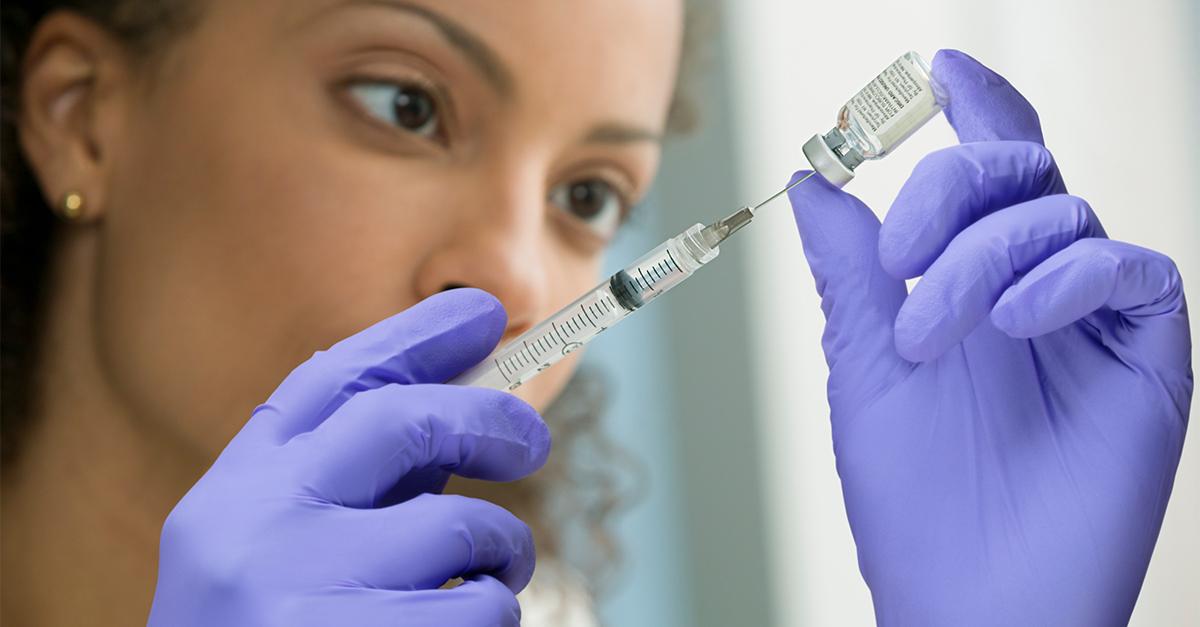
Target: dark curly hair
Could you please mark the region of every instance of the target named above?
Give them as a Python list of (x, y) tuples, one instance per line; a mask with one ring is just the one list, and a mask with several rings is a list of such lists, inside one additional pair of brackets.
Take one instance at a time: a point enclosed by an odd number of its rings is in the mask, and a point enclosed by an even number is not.
[[(33, 31), (41, 20), (55, 11), (69, 11), (86, 17), (113, 35), (138, 62), (152, 64), (174, 38), (186, 33), (200, 18), (201, 3), (197, 0), (69, 0), (41, 2), (26, 0), (3, 4), (0, 68), (0, 124), (0, 316), (0, 379), (4, 388), (0, 398), (0, 451), (5, 466), (19, 453), (21, 436), (28, 426), (31, 382), (37, 371), (36, 352), (56, 222), (17, 142), (16, 127), (21, 89), (21, 63)], [(603, 435), (600, 418), (604, 410), (605, 382), (597, 372), (580, 371), (545, 415), (555, 438), (555, 453), (541, 472), (511, 484), (465, 485), (514, 511), (532, 526), (541, 554), (562, 556), (565, 529), (572, 527), (586, 534), (589, 551), (575, 557), (595, 594), (619, 564), (619, 550), (605, 522), (632, 499), (623, 485), (641, 485), (641, 480), (620, 481), (619, 471), (641, 475), (637, 463)], [(676, 94), (669, 116), (669, 131), (677, 133), (691, 129), (695, 116), (688, 100)], [(696, 40), (695, 12), (690, 10), (684, 48), (691, 48)]]

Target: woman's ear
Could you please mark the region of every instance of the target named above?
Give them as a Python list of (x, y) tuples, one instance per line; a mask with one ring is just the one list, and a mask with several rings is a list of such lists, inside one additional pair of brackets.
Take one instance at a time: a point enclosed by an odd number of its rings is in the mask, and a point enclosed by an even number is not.
[(74, 222), (94, 221), (102, 216), (105, 209), (107, 172), (111, 159), (105, 158), (115, 151), (110, 142), (116, 139), (131, 85), (128, 55), (118, 41), (94, 23), (78, 14), (60, 11), (45, 17), (35, 29), (22, 64), (17, 129), (21, 147), (39, 184), (48, 206)]

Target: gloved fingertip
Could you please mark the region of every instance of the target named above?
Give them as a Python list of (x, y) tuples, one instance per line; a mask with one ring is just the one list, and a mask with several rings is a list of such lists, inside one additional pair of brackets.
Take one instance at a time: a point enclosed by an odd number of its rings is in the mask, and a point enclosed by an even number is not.
[[(791, 189), (786, 193), (794, 211), (811, 207), (815, 199), (821, 199), (821, 203), (827, 203), (834, 199), (842, 200), (851, 199), (851, 196), (831, 183), (818, 173)], [(799, 170), (789, 179), (789, 185), (810, 174), (812, 170)]]
[(997, 84), (1008, 85), (1008, 81), (973, 57), (956, 49), (942, 49), (935, 54), (931, 67), (933, 76), (943, 87), (949, 87), (948, 83), (958, 82), (967, 79), (972, 79), (983, 84)]
[(956, 49), (941, 49), (935, 55), (931, 65), (932, 87), (937, 104), (944, 109), (950, 108), (953, 93), (960, 79), (956, 75), (969, 74), (980, 70), (988, 71), (986, 67), (969, 55)]
[(893, 327), (895, 348), (898, 354), (907, 361), (914, 363), (921, 363), (937, 359), (946, 350), (939, 336), (941, 325), (928, 319), (918, 313), (914, 313), (910, 307), (903, 306), (898, 313)]
[(960, 50), (952, 48), (945, 48), (937, 51), (934, 57), (932, 64), (934, 68), (950, 63), (964, 62), (972, 64), (976, 66), (983, 67), (975, 58)]
[(998, 330), (1015, 339), (1026, 339), (1037, 334), (1029, 332), (1034, 321), (1027, 307), (1023, 307), (1016, 299), (1015, 285), (1004, 291), (989, 314), (990, 321)]
[(532, 580), (536, 567), (536, 544), (532, 529), (526, 525), (525, 554), (526, 559), (516, 560), (510, 567), (503, 581), (514, 594), (518, 594), (527, 587)]
[[(818, 174), (810, 179), (788, 190), (787, 195), (789, 201), (792, 206), (794, 212), (798, 210), (806, 204), (807, 200), (814, 191), (815, 184), (821, 177)], [(813, 171), (810, 170), (799, 170), (792, 175), (787, 184), (787, 188)]]
[(523, 446), (525, 459), (511, 469), (516, 476), (511, 479), (523, 477), (540, 469), (548, 459), (552, 445), (552, 437), (547, 424), (535, 408), (521, 398), (508, 393), (502, 393), (502, 413), (510, 418), (516, 440)]
[(535, 415), (525, 436), (525, 440), (529, 443), (529, 462), (532, 472), (538, 470), (546, 463), (552, 447), (552, 436), (547, 424), (540, 417)]
[(435, 322), (442, 329), (452, 329), (459, 344), (481, 350), (484, 356), (499, 342), (507, 327), (507, 313), (502, 303), (493, 295), (481, 289), (468, 287), (447, 290), (433, 295), (414, 306), (425, 310), (421, 317)]
[(912, 239), (908, 237), (897, 236), (890, 234), (895, 231), (889, 228), (886, 219), (881, 227), (878, 243), (878, 255), (881, 268), (890, 276), (899, 280), (903, 280), (919, 276), (924, 269), (919, 259), (914, 259), (912, 253)]
[(935, 63), (939, 59), (953, 59), (960, 58), (973, 59), (969, 55), (962, 51), (954, 48), (944, 48), (938, 50), (935, 54)]
[(938, 52), (932, 64), (932, 76), (940, 91), (939, 102), (943, 105), (946, 118), (957, 133), (961, 142), (1008, 140), (1023, 140), (1044, 144), (1039, 118), (1031, 105), (1005, 78), (965, 53), (947, 49)]
[(428, 301), (438, 301), (437, 306), (452, 310), (465, 318), (474, 318), (502, 332), (507, 325), (507, 313), (502, 303), (492, 294), (482, 289), (470, 287), (462, 287), (443, 291), (430, 297)]
[(788, 184), (789, 186), (794, 183), (798, 180), (807, 176), (813, 171), (809, 169), (802, 169), (795, 171), (789, 180)]
[(895, 339), (895, 347), (898, 354), (905, 360), (912, 363), (921, 363), (935, 359), (939, 356), (936, 352), (928, 349), (927, 344), (919, 340), (906, 337), (897, 328)]
[(488, 599), (489, 606), (494, 605), (496, 609), (503, 616), (491, 617), (488, 623), (507, 627), (511, 625), (518, 625), (521, 618), (521, 608), (514, 595), (520, 590), (514, 589), (505, 582), (492, 575), (486, 574), (475, 574), (464, 578), (464, 583), (453, 590), (460, 594), (468, 591), (472, 595)]
[(1013, 305), (1012, 292), (1012, 287), (1000, 294), (1000, 299), (996, 300), (996, 305), (991, 307), (991, 311), (988, 317), (992, 325), (1011, 338), (1020, 338), (1018, 315)]

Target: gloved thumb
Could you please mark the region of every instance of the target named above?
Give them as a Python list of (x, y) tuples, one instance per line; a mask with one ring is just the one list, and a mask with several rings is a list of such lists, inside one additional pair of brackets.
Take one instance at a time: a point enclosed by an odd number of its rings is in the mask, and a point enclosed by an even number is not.
[(1006, 79), (963, 52), (945, 48), (935, 55), (932, 65), (932, 75), (946, 100), (944, 112), (947, 120), (955, 131), (961, 143), (988, 141), (1013, 140), (1033, 142), (1044, 145), (1044, 139), (1038, 115), (1029, 101), (1010, 84)]
[[(826, 321), (822, 344), (831, 373), (830, 398), (832, 404), (837, 382), (846, 376), (852, 381), (871, 381), (873, 376), (890, 371), (892, 364), (900, 359), (894, 348), (892, 329), (896, 315), (906, 295), (905, 283), (886, 274), (879, 262), (877, 245), (880, 222), (873, 212), (857, 198), (840, 190), (818, 175), (798, 185), (788, 193), (807, 260), (816, 283)], [(802, 170), (793, 176), (793, 181), (808, 173)]]

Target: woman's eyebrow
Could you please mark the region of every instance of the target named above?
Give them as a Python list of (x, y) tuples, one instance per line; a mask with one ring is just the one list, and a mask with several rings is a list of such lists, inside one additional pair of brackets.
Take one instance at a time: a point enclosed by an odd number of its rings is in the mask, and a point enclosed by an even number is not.
[(662, 134), (651, 130), (619, 122), (606, 122), (597, 125), (584, 135), (582, 143), (620, 144), (647, 141), (646, 142), (660, 143), (664, 140)]
[(403, 0), (348, 0), (347, 5), (371, 5), (397, 10), (424, 19), (436, 28), (446, 40), (474, 65), (493, 89), (503, 98), (511, 98), (515, 89), (515, 84), (510, 70), (500, 58), (498, 54), (480, 38), (452, 20), (426, 7)]

